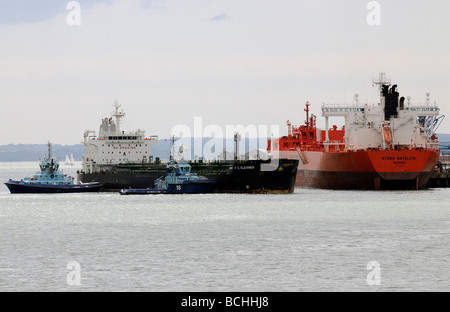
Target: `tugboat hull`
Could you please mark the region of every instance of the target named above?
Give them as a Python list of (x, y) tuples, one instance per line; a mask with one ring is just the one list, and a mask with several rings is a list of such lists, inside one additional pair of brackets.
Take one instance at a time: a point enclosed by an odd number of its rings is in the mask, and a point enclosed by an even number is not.
[(120, 192), (121, 195), (137, 195), (160, 194), (204, 194), (213, 192), (216, 186), (216, 181), (208, 179), (209, 180), (204, 180), (194, 181), (186, 183), (178, 183), (170, 184), (167, 189), (149, 189), (145, 188), (143, 189), (122, 189)]
[(69, 185), (65, 186), (61, 185), (55, 185), (33, 184), (28, 184), (18, 181), (10, 181), (4, 184), (7, 186), (11, 193), (21, 194), (28, 193), (70, 193), (93, 192), (97, 192), (101, 189), (102, 185), (99, 183), (79, 184), (75, 185)]

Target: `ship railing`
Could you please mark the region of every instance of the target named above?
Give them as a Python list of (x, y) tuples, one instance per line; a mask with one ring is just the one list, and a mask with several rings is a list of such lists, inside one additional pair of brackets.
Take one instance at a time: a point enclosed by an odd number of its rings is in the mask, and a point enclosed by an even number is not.
[(427, 142), (427, 148), (428, 146), (433, 150), (438, 150), (439, 148), (439, 142), (433, 141), (429, 141), (431, 142)]

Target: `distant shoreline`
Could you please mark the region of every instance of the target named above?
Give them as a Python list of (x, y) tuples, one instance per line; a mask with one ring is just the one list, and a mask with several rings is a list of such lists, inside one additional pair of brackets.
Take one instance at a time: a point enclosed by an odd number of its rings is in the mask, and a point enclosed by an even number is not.
[[(23, 162), (38, 161), (46, 156), (48, 152), (48, 144), (9, 144), (7, 145), (0, 145), (0, 162)], [(75, 161), (81, 161), (84, 154), (85, 153), (83, 144), (67, 145), (53, 144), (53, 154), (56, 159), (62, 163), (65, 163), (66, 155), (70, 157), (72, 154)], [(168, 160), (170, 153), (170, 139), (159, 139), (158, 143), (152, 147), (152, 155), (154, 159), (158, 157), (162, 160)], [(253, 149), (256, 146), (255, 139), (243, 139), (240, 143)], [(214, 138), (203, 138), (203, 145), (209, 141)], [(191, 148), (194, 149), (194, 144), (191, 142)], [(248, 152), (241, 148), (242, 153)], [(260, 148), (266, 148), (266, 146), (260, 146)], [(225, 139), (229, 141), (234, 139)], [(193, 149), (190, 154), (193, 155)], [(266, 138), (262, 139), (267, 142)], [(228, 150), (226, 152), (234, 152)]]

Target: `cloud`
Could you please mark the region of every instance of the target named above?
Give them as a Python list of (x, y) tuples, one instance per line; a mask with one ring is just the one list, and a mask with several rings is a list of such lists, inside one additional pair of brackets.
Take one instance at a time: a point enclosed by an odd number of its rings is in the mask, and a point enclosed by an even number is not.
[(226, 20), (230, 18), (229, 16), (223, 13), (221, 14), (216, 15), (209, 19), (210, 22), (216, 22)]
[[(33, 0), (18, 0), (14, 1), (8, 0), (0, 0), (0, 24), (21, 24), (42, 22), (53, 18), (58, 14), (68, 13), (66, 6), (71, 1), (51, 0), (43, 0), (39, 1)], [(113, 0), (78, 0), (82, 9), (91, 7), (99, 3), (111, 4)]]

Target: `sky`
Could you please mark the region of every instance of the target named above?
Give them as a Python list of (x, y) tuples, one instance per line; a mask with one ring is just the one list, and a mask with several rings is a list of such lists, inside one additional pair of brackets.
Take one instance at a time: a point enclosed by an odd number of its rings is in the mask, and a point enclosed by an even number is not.
[[(297, 126), (305, 122), (304, 105), (308, 100), (320, 126), (325, 126), (319, 110), (322, 104), (349, 104), (357, 93), (362, 103), (377, 104), (379, 94), (371, 81), (384, 71), (398, 87), (401, 96), (411, 96), (411, 103), (425, 104), (426, 92), (431, 92), (431, 101), (439, 104), (442, 115), (450, 115), (450, 2), (446, 0), (414, 1), (377, 1), (379, 12), (365, 0), (78, 0), (79, 8), (64, 0), (0, 0), (0, 144), (44, 144), (48, 141), (66, 145), (81, 143), (85, 130), (98, 130), (101, 119), (111, 116), (113, 101), (118, 100), (126, 114), (122, 130), (145, 130), (147, 134), (167, 138), (176, 125), (186, 125), (194, 130), (194, 119), (201, 118), (203, 127), (217, 125), (225, 130), (227, 125), (279, 125), (280, 134), (287, 134), (286, 120)], [(450, 118), (446, 117), (439, 129), (439, 133), (450, 133)]]

